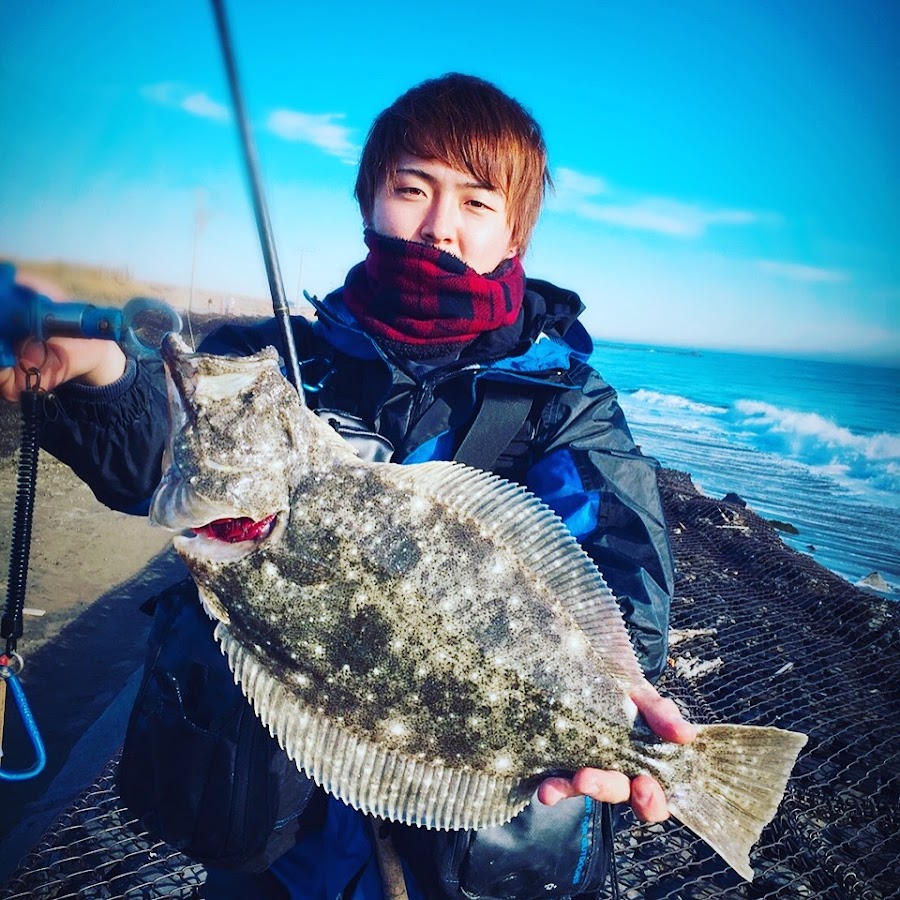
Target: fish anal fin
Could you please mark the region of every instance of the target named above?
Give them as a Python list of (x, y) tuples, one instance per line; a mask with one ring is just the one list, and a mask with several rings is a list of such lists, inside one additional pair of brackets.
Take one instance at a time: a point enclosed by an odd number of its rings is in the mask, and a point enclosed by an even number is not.
[(239, 642), (222, 623), (214, 631), (239, 686), (266, 727), (296, 765), (326, 791), (356, 809), (381, 818), (438, 830), (473, 829), (503, 824), (521, 811), (532, 797), (533, 783), (512, 777), (453, 767), (436, 760), (426, 760), (387, 748), (359, 736), (302, 701), (271, 674), (258, 657)]

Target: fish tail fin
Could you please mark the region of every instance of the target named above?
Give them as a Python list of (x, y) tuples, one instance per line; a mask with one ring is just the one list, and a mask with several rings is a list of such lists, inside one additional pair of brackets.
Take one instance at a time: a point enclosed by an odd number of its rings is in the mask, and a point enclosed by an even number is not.
[(752, 880), (753, 872), (749, 860), (750, 849), (759, 838), (763, 829), (774, 817), (798, 754), (807, 741), (806, 735), (777, 728), (725, 724), (698, 726), (698, 736), (690, 746), (691, 770), (687, 782), (678, 784), (670, 791), (669, 806), (672, 814), (708, 843), (745, 879)]

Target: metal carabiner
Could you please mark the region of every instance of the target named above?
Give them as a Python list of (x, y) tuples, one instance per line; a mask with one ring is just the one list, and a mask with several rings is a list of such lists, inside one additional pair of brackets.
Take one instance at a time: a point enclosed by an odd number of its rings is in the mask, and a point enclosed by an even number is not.
[[(40, 383), (41, 377), (41, 372), (47, 362), (49, 352), (47, 342), (41, 338), (36, 338), (32, 336), (27, 339), (20, 352), (18, 360), (18, 365), (21, 371), (25, 372), (25, 391), (37, 393), (41, 391)], [(26, 366), (22, 359), (27, 348), (31, 343), (36, 343), (40, 344), (42, 352), (42, 359), (38, 365), (34, 365)]]
[(6, 654), (0, 656), (0, 692), (4, 692), (7, 683), (11, 691), (35, 755), (35, 762), (30, 768), (16, 771), (5, 770), (0, 766), (0, 781), (23, 781), (37, 776), (43, 771), (47, 759), (44, 744), (16, 673), (11, 666), (14, 660), (18, 660), (18, 669), (21, 670), (22, 658), (14, 652), (12, 658)]

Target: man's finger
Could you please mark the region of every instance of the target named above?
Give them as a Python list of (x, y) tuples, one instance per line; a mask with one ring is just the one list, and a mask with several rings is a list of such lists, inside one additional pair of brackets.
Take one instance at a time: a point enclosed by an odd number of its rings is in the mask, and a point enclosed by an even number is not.
[(546, 779), (540, 784), (537, 794), (538, 800), (542, 803), (548, 806), (553, 806), (561, 800), (579, 795), (577, 791), (575, 791), (570, 780), (560, 777), (552, 777)]
[(686, 720), (673, 700), (661, 697), (655, 689), (648, 685), (633, 692), (631, 696), (651, 730), (663, 740), (680, 744), (686, 744), (694, 740), (697, 734), (696, 726)]
[(665, 795), (662, 788), (656, 780), (650, 776), (641, 774), (635, 777), (631, 783), (631, 805), (638, 819), (645, 822), (661, 822), (669, 818), (670, 814)]
[(544, 780), (538, 790), (538, 798), (542, 803), (551, 806), (563, 799), (579, 796), (589, 796), (600, 802), (615, 803), (628, 802), (631, 792), (630, 779), (620, 772), (584, 768), (575, 773), (572, 779), (553, 777)]
[(631, 794), (631, 780), (621, 772), (591, 768), (584, 768), (577, 771), (573, 777), (572, 783), (577, 792), (589, 796), (598, 801), (609, 803), (621, 803), (629, 801)]

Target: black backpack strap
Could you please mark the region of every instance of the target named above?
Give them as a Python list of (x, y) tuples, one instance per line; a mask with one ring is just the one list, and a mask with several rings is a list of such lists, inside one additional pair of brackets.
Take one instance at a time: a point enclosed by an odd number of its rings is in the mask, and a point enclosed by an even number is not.
[(489, 472), (516, 435), (527, 418), (533, 404), (533, 398), (502, 384), (488, 382), (485, 387), (475, 419), (454, 456), (454, 460)]

